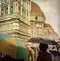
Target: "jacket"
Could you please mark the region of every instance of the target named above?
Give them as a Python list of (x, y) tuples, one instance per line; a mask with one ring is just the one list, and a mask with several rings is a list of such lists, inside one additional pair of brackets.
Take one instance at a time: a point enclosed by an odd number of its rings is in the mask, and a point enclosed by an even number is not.
[(50, 53), (46, 52), (39, 52), (37, 58), (37, 60), (35, 61), (52, 61), (52, 57)]

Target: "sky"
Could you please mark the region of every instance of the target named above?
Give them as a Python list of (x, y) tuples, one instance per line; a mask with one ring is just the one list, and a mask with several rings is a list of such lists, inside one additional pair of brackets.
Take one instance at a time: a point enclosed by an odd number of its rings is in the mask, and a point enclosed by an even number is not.
[(46, 23), (50, 24), (54, 30), (58, 35), (60, 38), (59, 29), (60, 18), (59, 17), (60, 13), (59, 9), (60, 7), (59, 2), (60, 4), (59, 0), (32, 0), (35, 2), (39, 5), (42, 11), (43, 11), (46, 18)]

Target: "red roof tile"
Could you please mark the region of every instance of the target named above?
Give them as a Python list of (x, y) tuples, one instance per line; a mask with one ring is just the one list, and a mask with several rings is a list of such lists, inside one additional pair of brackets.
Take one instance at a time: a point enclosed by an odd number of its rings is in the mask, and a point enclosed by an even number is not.
[(52, 28), (50, 24), (45, 23), (44, 26), (44, 28)]
[(32, 2), (31, 3), (31, 12), (34, 12), (41, 13), (41, 9), (40, 8), (36, 3)]

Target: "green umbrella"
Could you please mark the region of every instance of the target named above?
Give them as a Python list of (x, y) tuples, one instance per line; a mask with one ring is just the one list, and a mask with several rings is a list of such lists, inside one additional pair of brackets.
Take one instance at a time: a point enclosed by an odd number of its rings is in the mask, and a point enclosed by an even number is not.
[(28, 52), (26, 47), (22, 44), (20, 40), (10, 35), (4, 34), (0, 34), (0, 50), (4, 52), (8, 55), (16, 59), (27, 59), (28, 57)]
[(60, 54), (60, 48), (59, 46), (58, 51)]

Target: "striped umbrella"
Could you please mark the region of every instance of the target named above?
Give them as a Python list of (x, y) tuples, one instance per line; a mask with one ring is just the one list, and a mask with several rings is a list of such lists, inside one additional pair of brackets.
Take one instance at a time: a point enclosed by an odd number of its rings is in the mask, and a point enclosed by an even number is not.
[(5, 34), (1, 34), (0, 32), (0, 50), (4, 52), (8, 55), (16, 59), (27, 59), (28, 57), (28, 52), (26, 48), (21, 42), (19, 42), (21, 41), (16, 38), (10, 35)]

